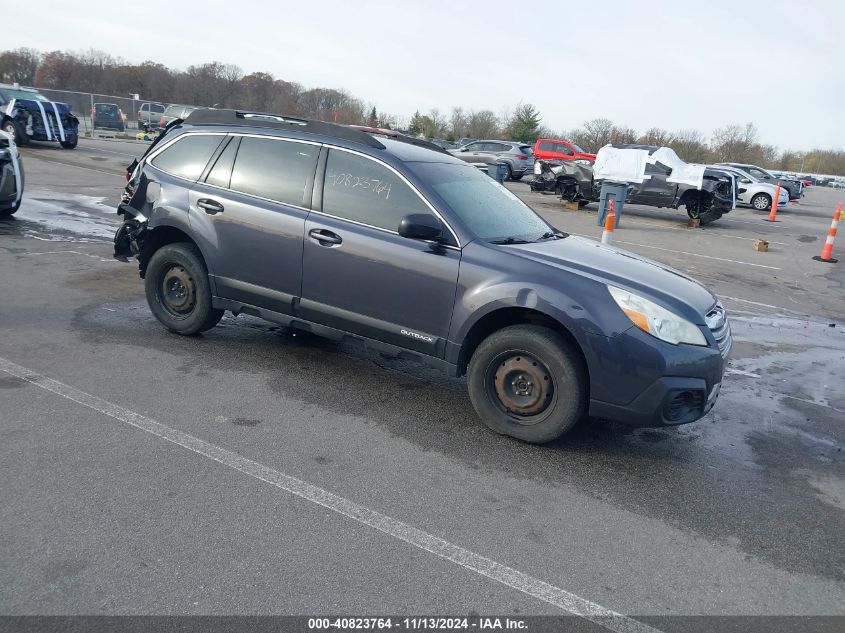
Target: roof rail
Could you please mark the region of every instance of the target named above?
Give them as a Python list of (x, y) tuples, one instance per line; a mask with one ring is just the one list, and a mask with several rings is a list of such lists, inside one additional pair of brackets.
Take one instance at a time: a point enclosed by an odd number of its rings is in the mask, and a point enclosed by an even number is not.
[(367, 133), (347, 126), (270, 113), (223, 109), (202, 108), (193, 111), (183, 120), (187, 124), (241, 126), (260, 127), (274, 129), (297, 129), (302, 131), (359, 143), (377, 149), (385, 149), (384, 145)]
[(350, 125), (348, 127), (377, 136), (381, 136), (420, 147), (448, 154), (445, 149), (436, 144), (430, 142), (426, 140), (402, 134), (395, 130), (370, 126)]

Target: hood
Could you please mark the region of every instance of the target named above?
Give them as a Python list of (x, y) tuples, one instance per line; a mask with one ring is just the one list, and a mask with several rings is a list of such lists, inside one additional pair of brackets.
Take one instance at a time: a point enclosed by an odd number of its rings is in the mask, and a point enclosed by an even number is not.
[[(59, 102), (41, 101), (26, 99), (14, 99), (14, 107), (21, 110), (25, 110), (34, 115), (41, 116), (42, 107), (46, 113), (52, 113), (54, 109), (58, 111), (60, 117), (65, 118), (68, 116), (73, 116), (71, 105)], [(39, 109), (39, 103), (41, 107)]]
[(563, 239), (534, 243), (502, 246), (518, 255), (546, 265), (574, 271), (591, 277), (603, 283), (620, 287), (632, 291), (658, 303), (700, 325), (704, 325), (704, 315), (712, 308), (716, 301), (715, 297), (700, 283), (673, 268), (615, 247), (584, 238), (570, 236)]

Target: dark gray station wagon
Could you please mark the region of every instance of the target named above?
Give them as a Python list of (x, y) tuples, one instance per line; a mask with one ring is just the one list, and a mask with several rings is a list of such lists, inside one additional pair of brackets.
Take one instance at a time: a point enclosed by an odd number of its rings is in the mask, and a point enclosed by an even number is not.
[(467, 374), (470, 399), (482, 420), (494, 430), (531, 442), (547, 442), (563, 434), (588, 414), (643, 425), (671, 425), (695, 421), (713, 408), (732, 341), (723, 308), (704, 287), (679, 272), (621, 250), (557, 231), (504, 187), (466, 163), (425, 142), (399, 136), (384, 138), (341, 126), (267, 114), (201, 109), (173, 123), (129, 172), (131, 177), (119, 211), (126, 221), (115, 237), (116, 256), (136, 255), (151, 311), (169, 330), (190, 336), (211, 329), (228, 309), (335, 339), (355, 338), (388, 353), (412, 357), (454, 375)]

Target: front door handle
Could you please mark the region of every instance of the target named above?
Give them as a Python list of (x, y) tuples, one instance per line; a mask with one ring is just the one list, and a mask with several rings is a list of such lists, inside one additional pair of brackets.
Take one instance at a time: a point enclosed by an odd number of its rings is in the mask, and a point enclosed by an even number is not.
[(311, 229), (309, 232), (309, 237), (316, 240), (321, 243), (326, 243), (334, 245), (338, 245), (342, 243), (342, 238), (338, 235), (326, 229)]
[(213, 215), (220, 212), (224, 211), (224, 206), (215, 200), (211, 199), (199, 199), (197, 202), (197, 206), (202, 209), (208, 214)]

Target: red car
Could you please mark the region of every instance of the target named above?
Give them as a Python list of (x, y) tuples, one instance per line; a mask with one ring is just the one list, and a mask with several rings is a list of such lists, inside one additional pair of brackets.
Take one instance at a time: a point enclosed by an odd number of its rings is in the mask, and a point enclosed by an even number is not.
[(535, 159), (568, 161), (571, 160), (586, 160), (594, 163), (596, 158), (595, 154), (588, 153), (575, 144), (568, 141), (552, 139), (541, 139), (536, 140), (533, 151)]

